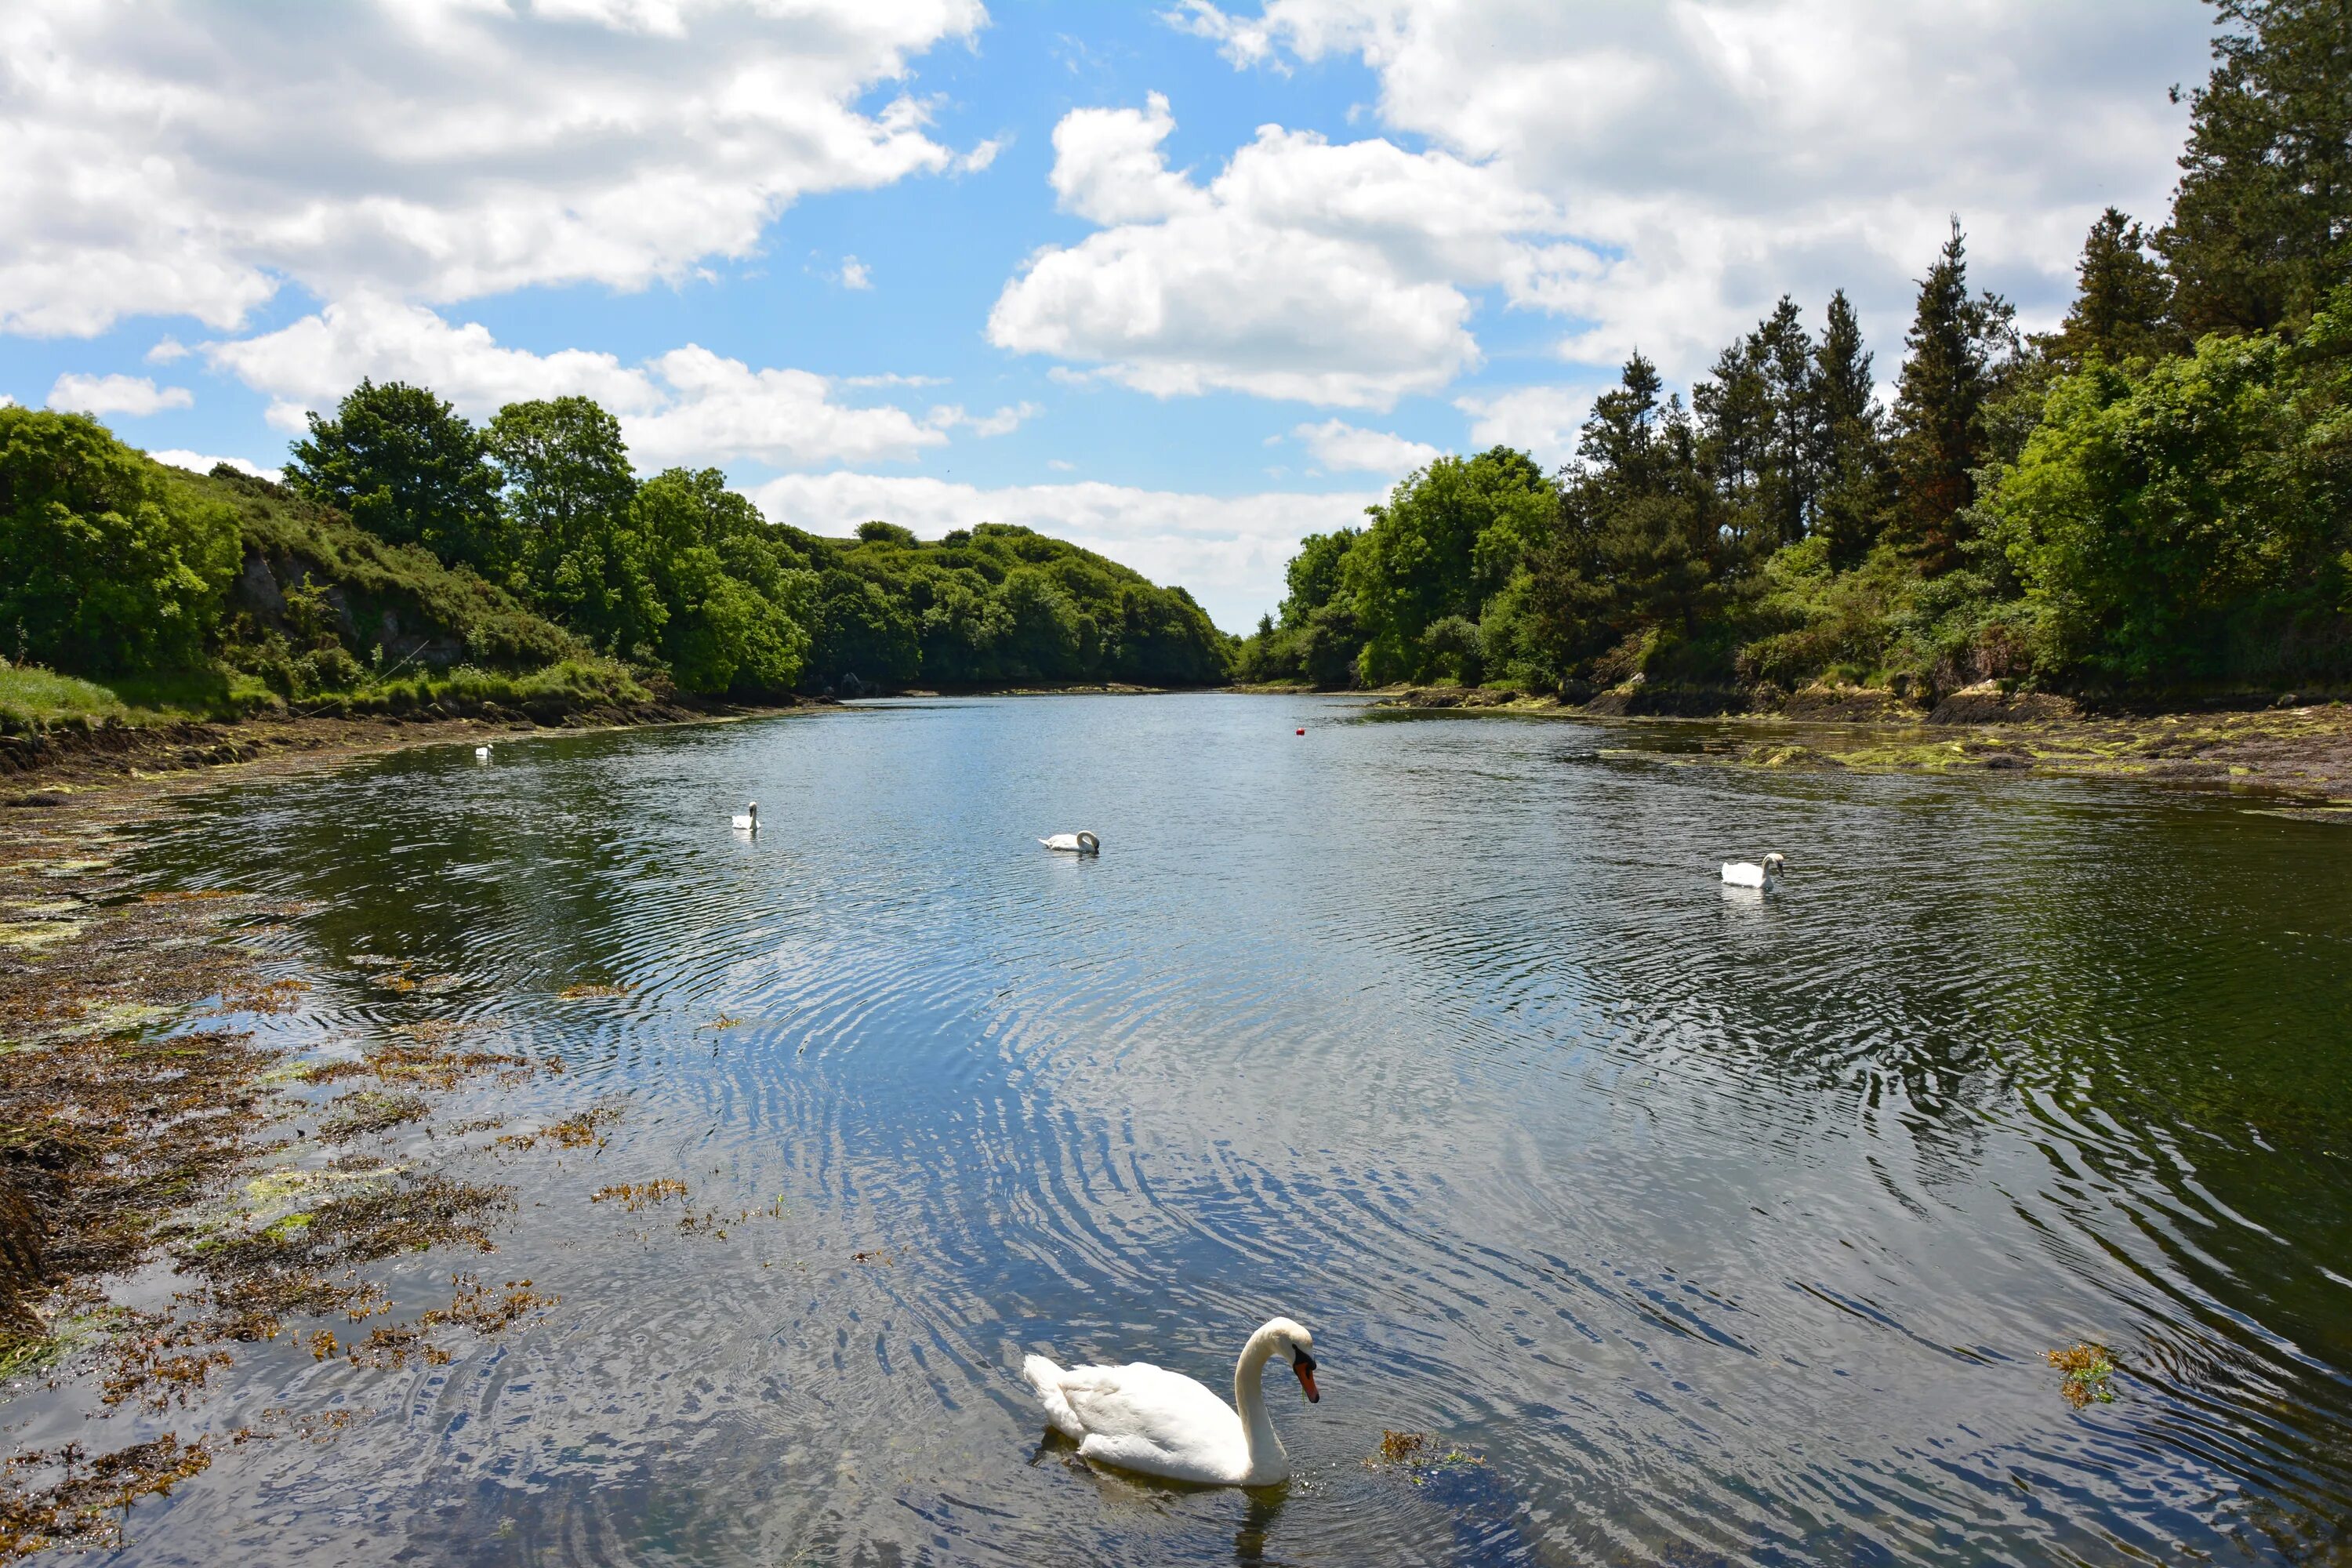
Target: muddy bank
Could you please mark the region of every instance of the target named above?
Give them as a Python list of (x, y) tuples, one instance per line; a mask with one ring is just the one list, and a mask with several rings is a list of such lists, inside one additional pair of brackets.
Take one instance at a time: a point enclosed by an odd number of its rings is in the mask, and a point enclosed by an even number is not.
[(410, 714), (317, 715), (267, 714), (228, 723), (189, 720), (152, 723), (60, 722), (31, 733), (0, 734), (0, 804), (52, 805), (59, 793), (164, 774), (286, 759), (314, 765), (421, 744), (488, 741), (519, 735), (703, 722), (764, 715), (829, 700), (821, 698), (746, 708), (672, 699), (636, 704), (593, 706), (535, 714), (486, 704), (470, 712), (426, 710)]
[(1903, 772), (1998, 771), (2163, 783), (2276, 795), (2316, 815), (2352, 817), (2352, 707), (2335, 702), (2242, 710), (2145, 714), (2089, 712), (2062, 696), (2002, 692), (1989, 684), (1947, 695), (1926, 710), (1885, 691), (1854, 688), (1813, 688), (1741, 710), (1690, 701), (1704, 713), (1645, 707), (1622, 691), (1578, 706), (1550, 697), (1485, 689), (1411, 688), (1379, 695), (1377, 708), (1481, 710), (1675, 723), (1689, 718), (1709, 721), (1694, 756), (1740, 765)]
[[(582, 1100), (543, 1126), (499, 1135), (500, 1117), (451, 1125), (443, 1105), (460, 1091), (540, 1083), (536, 1100), (572, 1099), (561, 1062), (490, 1047), (469, 1018), (436, 1016), (434, 978), (387, 966), (371, 983), (422, 1017), (376, 1029), (323, 1057), (270, 1043), (309, 1011), (310, 986), (294, 922), (310, 910), (231, 886), (158, 887), (130, 858), (181, 795), (216, 785), (228, 763), (245, 779), (292, 774), (406, 745), (499, 737), (546, 728), (510, 718), (407, 721), (328, 719), (50, 731), (35, 767), (0, 782), (0, 1431), (11, 1399), (45, 1387), (80, 1408), (86, 1422), (75, 1441), (27, 1447), (13, 1431), (0, 1460), (0, 1563), (49, 1549), (116, 1545), (142, 1499), (163, 1495), (247, 1443), (331, 1441), (348, 1411), (283, 1408), (230, 1428), (206, 1407), (225, 1370), (251, 1356), (342, 1357), (361, 1370), (437, 1361), (551, 1304), (525, 1280), (473, 1273), (464, 1261), (495, 1252), (515, 1200), (483, 1167), (597, 1145), (618, 1108)], [(368, 1267), (420, 1249), (450, 1255), (447, 1304), (398, 1318)], [(577, 723), (709, 721), (719, 714), (669, 708), (576, 715)], [(421, 1131), (434, 1134), (432, 1158), (394, 1152)]]

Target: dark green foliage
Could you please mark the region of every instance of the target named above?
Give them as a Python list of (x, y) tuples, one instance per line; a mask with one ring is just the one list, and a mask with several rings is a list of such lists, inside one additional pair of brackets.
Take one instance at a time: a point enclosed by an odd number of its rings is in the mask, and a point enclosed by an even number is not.
[(1897, 399), (1893, 457), (1900, 485), (1895, 522), (1901, 540), (1931, 575), (1958, 566), (1969, 532), (1969, 509), (1976, 499), (1975, 473), (1987, 451), (1986, 403), (1996, 392), (2015, 337), (2011, 307), (1993, 294), (1969, 294), (1963, 235), (1956, 217), (1948, 241), (1922, 284)]
[(1556, 489), (1532, 460), (1517, 451), (1500, 447), (1469, 458), (1443, 458), (1397, 486), (1386, 502), (1370, 509), (1371, 524), (1347, 550), (1342, 577), (1364, 645), (1358, 661), (1368, 683), (1427, 678), (1441, 662), (1460, 658), (1432, 647), (1423, 637), (1432, 623), (1451, 617), (1475, 623), (1484, 601), (1510, 580), (1529, 554), (1549, 543), (1559, 500)]
[(0, 406), (0, 654), (75, 673), (108, 673), (174, 668), (200, 661), (239, 557), (236, 515), (215, 500), (173, 492), (154, 465), (86, 416)]
[(2060, 331), (2042, 346), (2060, 368), (2072, 373), (2095, 355), (2112, 363), (2169, 352), (2179, 346), (2168, 321), (2172, 283), (2161, 266), (2146, 253), (2147, 241), (2140, 226), (2112, 205), (2091, 226), (2077, 268), (2078, 293)]
[(488, 442), (453, 406), (424, 388), (365, 380), (341, 401), (332, 420), (309, 415), (309, 437), (293, 445), (284, 483), (299, 496), (342, 511), (366, 531), (390, 544), (420, 544), (444, 562), (465, 564), (492, 579), (501, 579), (511, 564), (512, 546), (499, 503), (499, 475), (489, 462)]
[(2191, 130), (2171, 218), (2155, 240), (2172, 274), (2174, 321), (2185, 338), (2210, 331), (2248, 332), (2300, 326), (2352, 272), (2347, 240), (2352, 233), (2352, 12), (2339, 0), (2214, 0), (2221, 28), (2213, 46), (2216, 68), (2193, 98)]
[(635, 524), (646, 542), (651, 578), (664, 610), (661, 653), (678, 686), (689, 691), (751, 697), (781, 695), (793, 689), (806, 664), (815, 581), (799, 555), (781, 547), (749, 500), (730, 489), (719, 470), (670, 469), (646, 482), (635, 496)]

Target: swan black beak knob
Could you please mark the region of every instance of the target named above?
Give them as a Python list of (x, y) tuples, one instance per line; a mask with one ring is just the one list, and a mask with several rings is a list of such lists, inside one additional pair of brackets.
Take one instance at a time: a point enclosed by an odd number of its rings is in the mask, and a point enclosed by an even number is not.
[(1293, 1364), (1294, 1371), (1309, 1403), (1319, 1403), (1319, 1394), (1315, 1382), (1314, 1375), (1318, 1364), (1310, 1355), (1301, 1351), (1297, 1355)]

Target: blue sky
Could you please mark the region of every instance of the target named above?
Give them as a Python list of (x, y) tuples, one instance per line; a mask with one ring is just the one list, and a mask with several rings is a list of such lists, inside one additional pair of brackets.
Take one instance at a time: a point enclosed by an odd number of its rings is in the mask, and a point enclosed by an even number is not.
[(1895, 8), (1857, 1), (1281, 0), (1109, 6), (1054, 0), (395, 0), (333, 7), (23, 0), (0, 18), (0, 396), (100, 413), (126, 440), (184, 461), (282, 462), (289, 431), (363, 374), (425, 381), (479, 417), (509, 397), (590, 392), (622, 414), (641, 465), (719, 465), (773, 516), (827, 531), (887, 515), (930, 535), (984, 518), (1032, 523), (1189, 586), (1235, 630), (1279, 598), (1281, 564), (1303, 532), (1340, 525), (1428, 455), (1506, 440), (1560, 462), (1591, 394), (1637, 346), (1683, 385), (1786, 289), (1815, 321), (1831, 287), (1851, 291), (1891, 381), (1911, 289), (1955, 211), (1968, 223), (1978, 275), (2041, 324), (2063, 310), (2082, 229), (2107, 202), (2159, 219), (2185, 119), (2165, 89), (2202, 79), (2210, 13), (2194, 0), (1954, 0)]

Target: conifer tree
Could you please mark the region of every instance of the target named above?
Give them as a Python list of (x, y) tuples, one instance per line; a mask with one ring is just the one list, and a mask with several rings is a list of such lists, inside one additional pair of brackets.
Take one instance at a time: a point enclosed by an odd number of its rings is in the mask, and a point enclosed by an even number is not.
[(1996, 363), (1995, 353), (2013, 337), (2013, 309), (1997, 296), (1969, 294), (1963, 232), (1956, 216), (1948, 240), (1922, 283), (1899, 388), (1893, 456), (1900, 493), (1895, 521), (1901, 537), (1930, 575), (1958, 565), (1965, 528), (1964, 512), (1976, 498), (1974, 471), (1985, 458), (1984, 412), (2004, 365)]
[(2173, 321), (2186, 338), (2213, 331), (2251, 331), (2302, 323), (2352, 267), (2352, 8), (2340, 0), (2214, 0), (2221, 30), (2212, 45), (2216, 63), (2207, 83), (2193, 94), (2191, 130), (2170, 221), (2155, 237), (2175, 282)]
[(1886, 524), (1888, 481), (1883, 414), (1876, 396), (1872, 353), (1866, 349), (1858, 317), (1842, 289), (1832, 295), (1823, 332), (1814, 349), (1811, 392), (1814, 448), (1812, 465), (1819, 485), (1811, 530), (1828, 537), (1832, 563), (1842, 569), (1856, 564), (1877, 542)]
[(2076, 370), (2094, 353), (2111, 363), (2167, 352), (2178, 346), (2165, 319), (2170, 303), (2170, 283), (2161, 265), (2146, 254), (2142, 226), (2111, 205), (2091, 225), (2078, 266), (2078, 294), (2061, 330), (2042, 345), (2063, 369)]

